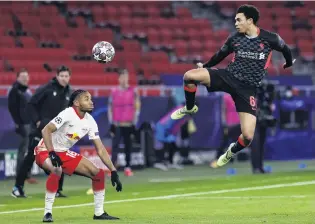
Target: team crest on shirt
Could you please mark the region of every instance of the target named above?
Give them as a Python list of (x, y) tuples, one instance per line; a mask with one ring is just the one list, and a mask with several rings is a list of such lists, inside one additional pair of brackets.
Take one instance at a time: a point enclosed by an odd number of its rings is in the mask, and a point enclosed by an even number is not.
[(71, 134), (67, 133), (66, 135), (69, 139), (74, 140), (80, 140), (80, 138), (78, 134), (76, 133)]
[(60, 117), (56, 117), (55, 120), (56, 123), (59, 124), (62, 122), (62, 118)]
[(260, 45), (260, 50), (263, 50), (264, 49), (264, 45), (265, 44), (261, 43), (260, 43), (259, 47)]

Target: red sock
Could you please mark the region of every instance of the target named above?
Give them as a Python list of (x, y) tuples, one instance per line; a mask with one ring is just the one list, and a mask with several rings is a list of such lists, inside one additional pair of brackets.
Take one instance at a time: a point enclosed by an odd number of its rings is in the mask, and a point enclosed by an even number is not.
[(196, 84), (195, 86), (191, 88), (186, 85), (185, 84), (184, 89), (186, 102), (186, 106), (187, 110), (191, 110), (194, 107), (195, 103), (195, 96), (197, 88)]
[(100, 170), (97, 174), (92, 180), (92, 188), (94, 192), (104, 190), (105, 188), (105, 171), (101, 169)]
[(246, 147), (250, 144), (250, 141), (247, 141), (242, 138), (241, 137), (240, 135), (237, 141), (233, 147), (232, 147), (231, 151), (234, 153), (236, 153), (240, 151)]
[(57, 192), (58, 188), (59, 180), (60, 180), (60, 176), (56, 175), (58, 174), (52, 173), (51, 173), (47, 179), (46, 184), (46, 190), (49, 192), (53, 193)]
[(242, 140), (241, 136), (239, 136), (238, 141), (238, 142), (241, 146), (246, 147), (246, 146), (243, 139)]

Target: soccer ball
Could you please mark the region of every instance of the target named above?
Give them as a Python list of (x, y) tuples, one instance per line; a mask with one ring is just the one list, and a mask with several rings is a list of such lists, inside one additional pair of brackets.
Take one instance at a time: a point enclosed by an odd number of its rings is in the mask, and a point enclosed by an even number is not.
[(107, 63), (112, 61), (115, 55), (115, 50), (111, 43), (104, 41), (100, 41), (93, 46), (92, 53), (93, 57), (97, 62), (102, 63)]

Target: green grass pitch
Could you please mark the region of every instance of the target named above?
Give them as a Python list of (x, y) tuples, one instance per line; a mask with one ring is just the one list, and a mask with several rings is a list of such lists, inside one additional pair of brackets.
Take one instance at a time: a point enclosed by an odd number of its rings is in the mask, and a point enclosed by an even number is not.
[[(120, 174), (123, 184), (123, 192), (116, 193), (107, 178), (105, 209), (111, 215), (121, 217), (119, 221), (103, 221), (108, 223), (161, 224), (193, 224), (197, 223), (224, 224), (247, 224), (272, 223), (295, 224), (299, 223), (308, 224), (315, 223), (315, 183), (314, 176), (315, 164), (311, 161), (306, 161), (307, 168), (303, 169), (298, 168), (299, 161), (294, 162), (275, 162), (269, 163), (273, 169), (273, 173), (264, 175), (251, 175), (249, 163), (230, 164), (224, 168), (212, 169), (206, 166), (185, 167), (182, 171), (173, 170), (166, 172), (150, 169), (135, 172), (135, 176), (127, 178)], [(41, 223), (43, 214), (45, 183), (45, 177), (41, 177), (38, 185), (26, 185), (26, 192), (30, 198), (24, 199), (15, 199), (10, 196), (13, 180), (0, 181), (0, 223), (6, 224), (29, 223)], [(101, 221), (93, 221), (93, 196), (85, 193), (91, 185), (91, 181), (79, 176), (65, 177), (64, 193), (70, 197), (55, 200), (53, 215), (54, 223), (92, 223)], [(227, 175), (226, 170), (230, 167), (236, 168), (236, 175)]]

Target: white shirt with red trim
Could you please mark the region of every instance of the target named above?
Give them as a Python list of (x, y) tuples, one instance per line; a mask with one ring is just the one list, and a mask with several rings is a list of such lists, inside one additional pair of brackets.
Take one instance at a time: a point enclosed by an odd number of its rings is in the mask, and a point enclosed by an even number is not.
[[(52, 141), (55, 152), (63, 152), (67, 151), (74, 145), (82, 138), (87, 134), (88, 134), (90, 140), (98, 139), (99, 137), (98, 125), (94, 119), (89, 113), (85, 113), (84, 117), (81, 117), (73, 107), (69, 107), (61, 112), (53, 119), (50, 121), (56, 126), (57, 130), (52, 133)], [(47, 150), (42, 138), (40, 142), (39, 142), (37, 150), (42, 151)]]

